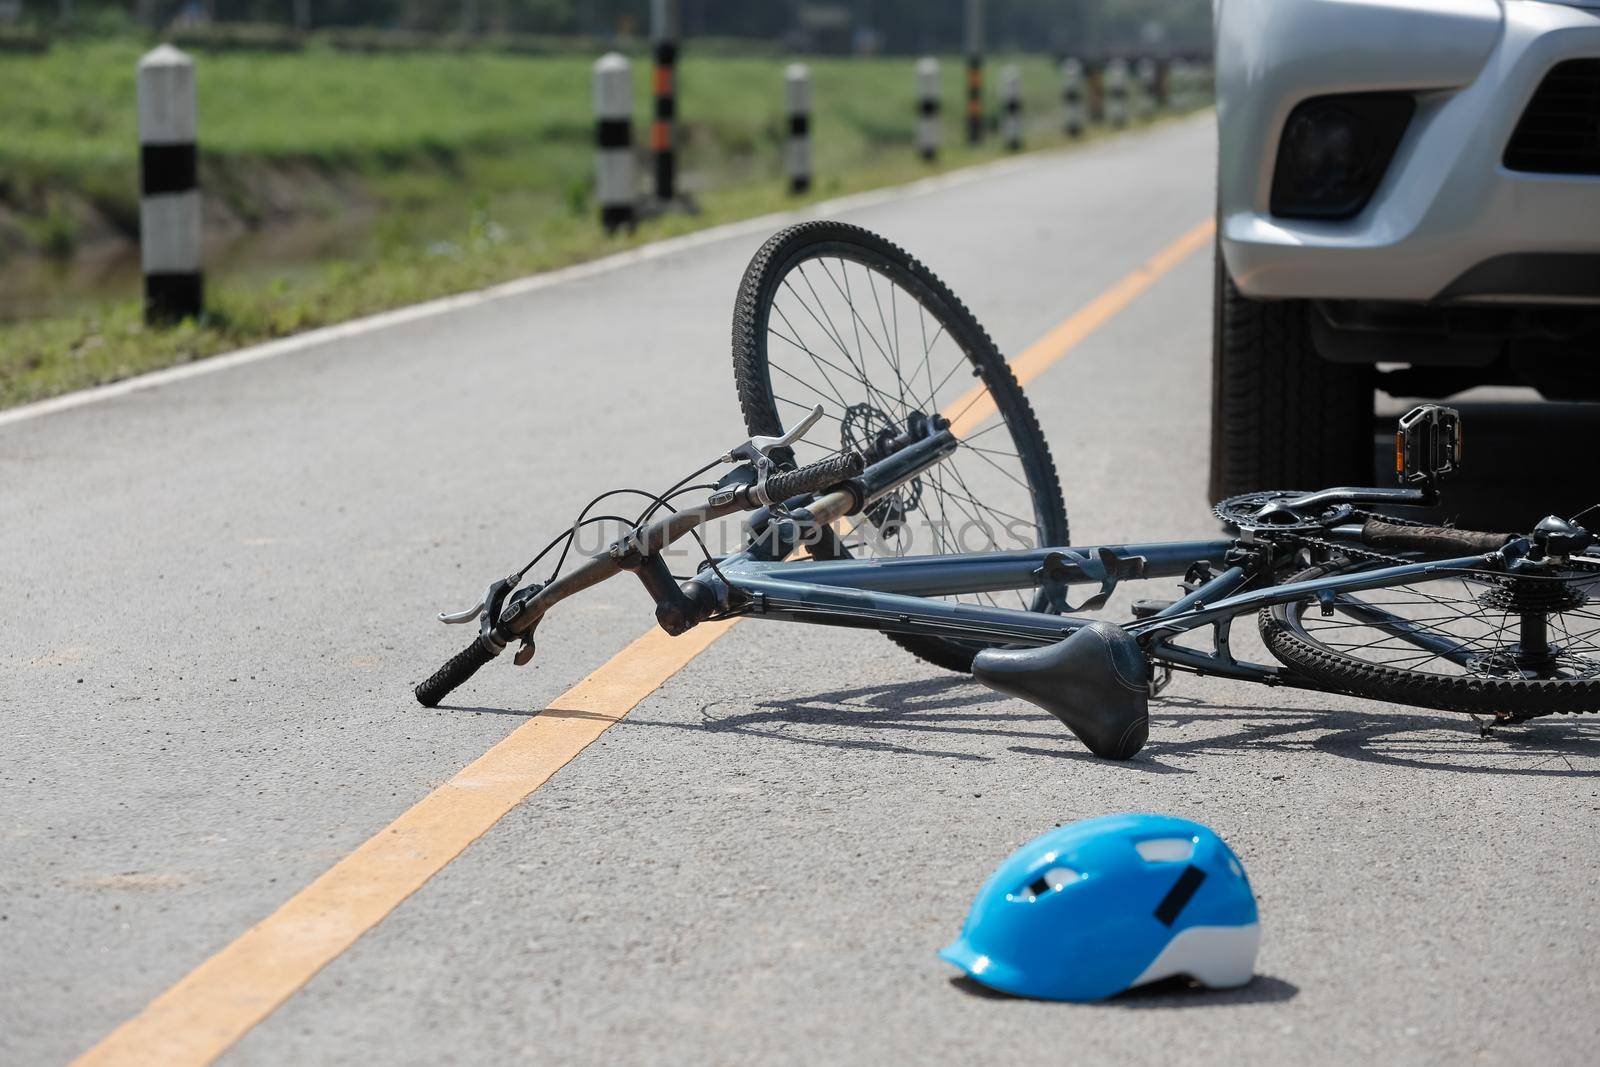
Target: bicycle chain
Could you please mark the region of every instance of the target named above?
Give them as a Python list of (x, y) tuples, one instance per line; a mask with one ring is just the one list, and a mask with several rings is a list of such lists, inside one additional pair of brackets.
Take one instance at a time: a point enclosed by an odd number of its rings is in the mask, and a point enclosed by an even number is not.
[[(1395, 565), (1406, 565), (1414, 561), (1391, 555), (1368, 548), (1355, 546), (1346, 541), (1333, 541), (1296, 532), (1286, 531), (1269, 539), (1275, 541), (1282, 540), (1341, 553), (1353, 559)], [(1391, 525), (1417, 527), (1426, 527), (1434, 524), (1353, 509), (1351, 516), (1364, 522), (1375, 519)], [(1506, 586), (1518, 580), (1562, 580), (1540, 576), (1522, 576), (1482, 572), (1477, 575), (1485, 582)], [(1600, 573), (1600, 563), (1583, 557), (1567, 559), (1565, 567), (1585, 573)]]
[[(1315, 537), (1305, 533), (1287, 532), (1268, 538), (1275, 541), (1279, 538), (1306, 546), (1321, 548), (1332, 552), (1337, 551), (1355, 559), (1398, 566), (1410, 562), (1402, 558), (1362, 547), (1357, 547), (1347, 542)], [(1430, 525), (1423, 522), (1389, 516), (1358, 510), (1351, 510), (1350, 519), (1359, 518), (1363, 523), (1375, 519), (1394, 525), (1418, 527)]]

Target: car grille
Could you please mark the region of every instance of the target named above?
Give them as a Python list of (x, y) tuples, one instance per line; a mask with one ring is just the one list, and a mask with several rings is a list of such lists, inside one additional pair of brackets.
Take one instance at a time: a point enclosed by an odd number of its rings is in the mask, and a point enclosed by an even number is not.
[(1505, 154), (1505, 165), (1512, 170), (1547, 173), (1600, 174), (1600, 58), (1569, 60), (1556, 65), (1546, 76), (1523, 113)]

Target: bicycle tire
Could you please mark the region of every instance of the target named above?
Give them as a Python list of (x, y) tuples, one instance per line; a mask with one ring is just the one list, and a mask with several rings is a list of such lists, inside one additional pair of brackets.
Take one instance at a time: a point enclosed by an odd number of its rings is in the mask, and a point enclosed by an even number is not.
[[(926, 266), (893, 243), (858, 226), (818, 220), (791, 226), (772, 236), (754, 255), (741, 280), (733, 313), (732, 351), (735, 382), (746, 429), (753, 435), (777, 435), (785, 428), (774, 389), (768, 342), (774, 301), (790, 272), (811, 261), (832, 258), (853, 262), (887, 281), (911, 298), (942, 327), (969, 363), (973, 375), (985, 388), (1010, 436), (1032, 500), (1037, 546), (1069, 544), (1068, 521), (1055, 466), (1034, 412), (1008, 364), (972, 313)], [(888, 634), (895, 643), (936, 666), (959, 672), (970, 672), (973, 658), (988, 643), (931, 636)], [(1030, 610), (1048, 610), (1042, 596), (1034, 595)], [(869, 402), (874, 388), (863, 373), (862, 382)]]
[[(1287, 666), (1330, 690), (1401, 704), (1480, 715), (1508, 715), (1521, 719), (1545, 715), (1600, 712), (1600, 671), (1585, 677), (1559, 678), (1505, 677), (1471, 673), (1449, 674), (1365, 661), (1317, 638), (1304, 626), (1304, 611), (1316, 603), (1309, 599), (1262, 608), (1257, 619), (1261, 635), (1271, 653)], [(1372, 565), (1359, 560), (1314, 566), (1291, 577), (1290, 582), (1311, 581)], [(1583, 649), (1586, 656), (1593, 654), (1592, 642)], [(1417, 583), (1400, 583), (1391, 588), (1409, 587)]]

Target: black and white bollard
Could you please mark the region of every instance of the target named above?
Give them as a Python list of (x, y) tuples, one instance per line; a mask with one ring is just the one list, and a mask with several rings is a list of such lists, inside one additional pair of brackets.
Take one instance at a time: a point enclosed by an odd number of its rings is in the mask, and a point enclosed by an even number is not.
[(1066, 136), (1076, 139), (1082, 136), (1085, 126), (1085, 80), (1083, 66), (1080, 60), (1070, 57), (1062, 61), (1060, 68), (1064, 116), (1063, 127)]
[(633, 101), (631, 65), (626, 56), (613, 52), (602, 56), (594, 65), (594, 104), (597, 120), (597, 196), (600, 206), (602, 224), (608, 232), (635, 225), (634, 187), (635, 183), (631, 113)]
[(1008, 151), (1020, 151), (1022, 144), (1022, 121), (1021, 76), (1019, 68), (1013, 64), (1009, 64), (1001, 70), (1000, 89), (1002, 111), (1001, 130), (1004, 143)]
[(1127, 60), (1115, 58), (1107, 62), (1104, 73), (1105, 111), (1107, 122), (1115, 128), (1124, 128), (1129, 120), (1129, 89), (1130, 75)]
[(969, 144), (977, 145), (982, 142), (984, 121), (982, 98), (983, 75), (982, 70), (982, 56), (974, 54), (968, 57), (967, 66), (967, 139)]
[(675, 197), (676, 97), (676, 68), (679, 50), (677, 10), (676, 0), (652, 0), (651, 11), (654, 66), (653, 75), (653, 90), (654, 112), (650, 132), (650, 146), (653, 154), (655, 197), (661, 201), (670, 201)]
[(811, 106), (811, 84), (809, 70), (804, 63), (792, 63), (785, 69), (785, 107), (788, 123), (788, 133), (785, 155), (785, 166), (791, 194), (804, 194), (812, 185)]
[(171, 45), (163, 45), (142, 56), (137, 68), (137, 104), (141, 150), (140, 250), (144, 282), (144, 316), (149, 324), (170, 323), (200, 314), (203, 303), (201, 261), (201, 207), (197, 163), (197, 115), (194, 65), (191, 58)]
[(1144, 57), (1138, 61), (1135, 69), (1136, 85), (1137, 117), (1142, 121), (1150, 121), (1156, 110), (1159, 97), (1160, 68), (1154, 58)]
[(916, 138), (918, 153), (923, 160), (931, 162), (937, 158), (941, 137), (940, 120), (941, 102), (939, 61), (932, 56), (919, 59), (915, 66), (917, 99), (917, 129)]
[(966, 106), (967, 138), (969, 144), (976, 145), (982, 142), (984, 131), (983, 91), (983, 28), (984, 16), (982, 0), (967, 0), (965, 36), (967, 55), (967, 83)]

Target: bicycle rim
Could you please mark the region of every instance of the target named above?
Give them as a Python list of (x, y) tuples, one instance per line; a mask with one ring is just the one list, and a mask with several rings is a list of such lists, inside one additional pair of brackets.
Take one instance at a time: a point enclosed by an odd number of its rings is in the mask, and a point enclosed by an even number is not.
[[(955, 455), (877, 503), (863, 519), (840, 531), (845, 553), (856, 557), (922, 555), (1018, 550), (1068, 542), (1067, 522), (1053, 463), (1029, 404), (992, 342), (962, 304), (927, 269), (900, 249), (864, 230), (835, 223), (810, 223), (778, 233), (757, 255), (746, 275), (735, 314), (734, 357), (742, 407), (751, 433), (775, 433), (821, 403), (825, 417), (809, 440), (796, 448), (796, 462), (810, 462), (834, 450), (869, 445), (879, 434), (904, 426), (914, 413), (943, 415), (962, 443)], [(920, 637), (899, 639), (914, 652), (944, 666), (965, 670), (982, 643)], [(949, 598), (960, 602), (1032, 610), (1046, 609), (1036, 589), (968, 594)]]
[[(1262, 610), (1259, 624), (1268, 647), (1283, 662), (1327, 686), (1375, 698), (1442, 709), (1517, 718), (1548, 714), (1600, 711), (1600, 572), (1579, 569), (1543, 576), (1516, 577), (1490, 571), (1466, 570), (1420, 575), (1380, 588), (1307, 599)], [(1319, 566), (1294, 577), (1296, 583), (1378, 566), (1362, 562)]]

